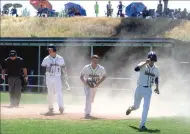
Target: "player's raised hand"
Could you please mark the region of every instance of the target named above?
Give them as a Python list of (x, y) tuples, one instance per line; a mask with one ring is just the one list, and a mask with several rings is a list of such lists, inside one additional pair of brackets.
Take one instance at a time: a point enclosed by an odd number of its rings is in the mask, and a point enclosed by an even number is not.
[(149, 63), (150, 61), (150, 59), (148, 59), (147, 58), (146, 63)]

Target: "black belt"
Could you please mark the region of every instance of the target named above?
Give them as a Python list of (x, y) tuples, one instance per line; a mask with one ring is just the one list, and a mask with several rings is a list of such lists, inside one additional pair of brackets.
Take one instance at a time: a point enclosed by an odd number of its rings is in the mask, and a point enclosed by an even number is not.
[(144, 86), (142, 87), (149, 88), (149, 87), (152, 88), (149, 86)]

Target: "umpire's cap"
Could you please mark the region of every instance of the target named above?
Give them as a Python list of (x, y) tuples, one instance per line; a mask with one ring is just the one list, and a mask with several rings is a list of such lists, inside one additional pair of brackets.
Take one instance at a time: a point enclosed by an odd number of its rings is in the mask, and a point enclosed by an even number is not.
[(17, 52), (15, 50), (11, 50), (9, 53), (10, 58), (11, 57), (13, 57), (17, 56)]
[(56, 46), (54, 44), (50, 44), (47, 48), (47, 50), (52, 49), (53, 49), (54, 52), (56, 52)]

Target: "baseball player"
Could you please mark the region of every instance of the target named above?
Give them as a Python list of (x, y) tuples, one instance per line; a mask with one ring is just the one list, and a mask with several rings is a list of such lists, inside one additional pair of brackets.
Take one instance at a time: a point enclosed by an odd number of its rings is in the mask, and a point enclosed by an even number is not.
[(149, 109), (150, 101), (151, 101), (152, 89), (153, 84), (155, 83), (156, 85), (155, 93), (159, 94), (159, 71), (157, 67), (157, 66), (154, 65), (155, 62), (157, 62), (157, 56), (155, 52), (152, 51), (148, 53), (148, 60), (147, 58), (146, 62), (142, 62), (137, 65), (134, 70), (137, 72), (139, 72), (139, 77), (137, 82), (137, 86), (134, 97), (134, 105), (129, 107), (127, 111), (126, 110), (126, 115), (128, 115), (132, 112), (130, 111), (136, 110), (139, 108), (142, 98), (144, 98), (144, 103), (143, 108), (142, 117), (139, 128), (141, 132), (142, 131), (146, 131), (147, 129), (145, 126), (145, 125), (147, 118)]
[[(54, 98), (55, 92), (57, 96), (57, 98), (58, 104), (60, 113), (62, 114), (64, 111), (63, 97), (62, 88), (62, 82), (61, 78), (62, 72), (64, 72), (66, 73), (65, 63), (64, 58), (57, 54), (56, 51), (56, 47), (52, 44), (51, 43), (48, 47), (49, 55), (44, 58), (41, 65), (42, 67), (46, 67), (46, 83), (48, 91), (48, 95), (49, 111), (48, 110), (47, 115), (52, 115), (53, 113), (53, 104), (55, 99)], [(63, 70), (65, 71), (62, 71)]]
[[(85, 65), (80, 74), (80, 78), (84, 85), (84, 89), (86, 97), (85, 106), (85, 118), (90, 118), (91, 110), (91, 103), (93, 103), (95, 96), (97, 88), (106, 78), (107, 74), (103, 66), (102, 66), (98, 64), (99, 57), (97, 55), (93, 55), (91, 58), (91, 64)], [(95, 84), (91, 85), (88, 83), (91, 82), (87, 80), (91, 79), (94, 83)]]

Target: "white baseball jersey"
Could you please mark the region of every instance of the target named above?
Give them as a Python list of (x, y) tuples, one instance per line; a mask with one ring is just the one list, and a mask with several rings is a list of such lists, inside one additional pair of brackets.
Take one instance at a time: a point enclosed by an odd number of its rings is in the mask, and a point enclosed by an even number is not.
[(93, 79), (97, 82), (104, 76), (108, 75), (107, 74), (103, 66), (102, 66), (98, 64), (96, 68), (94, 70), (91, 65), (91, 64), (89, 64), (85, 66), (84, 67), (81, 72), (81, 75), (85, 75), (84, 76), (85, 81), (87, 78), (92, 78)]
[(146, 65), (142, 68), (140, 69), (140, 73), (138, 78), (137, 85), (142, 86), (147, 86), (152, 87), (155, 81), (155, 78), (158, 77), (159, 77), (159, 71), (157, 67), (156, 65), (155, 67), (155, 65), (151, 67), (147, 64), (148, 65)]
[(41, 66), (46, 67), (46, 76), (61, 76), (62, 74), (62, 66), (65, 66), (65, 63), (64, 58), (57, 54), (56, 53), (56, 57), (54, 57), (54, 58), (50, 56), (50, 55), (44, 58), (42, 62)]

